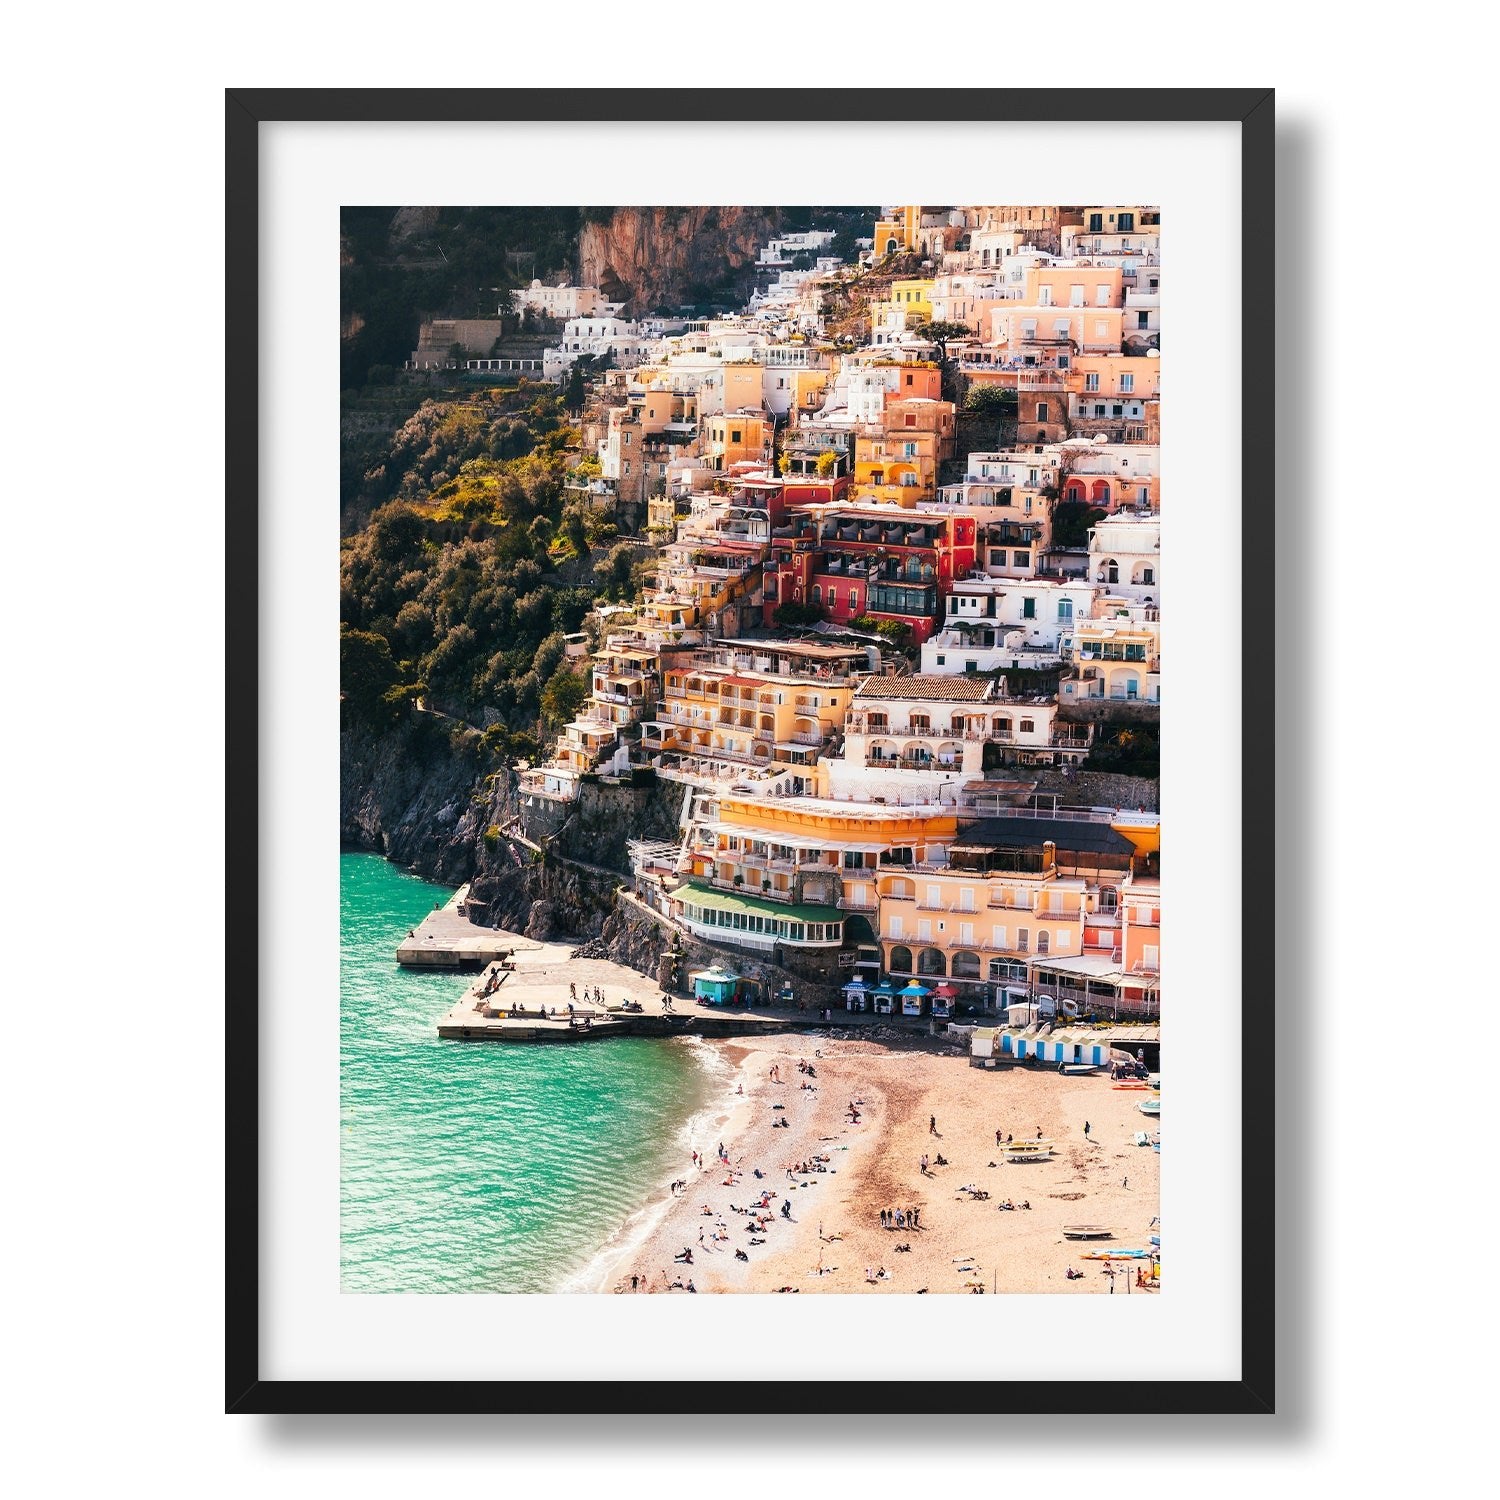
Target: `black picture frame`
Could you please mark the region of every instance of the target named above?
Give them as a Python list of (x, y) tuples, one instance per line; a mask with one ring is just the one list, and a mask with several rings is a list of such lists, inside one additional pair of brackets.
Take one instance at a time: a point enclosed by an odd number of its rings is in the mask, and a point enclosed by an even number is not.
[[(1274, 1241), (1274, 1122), (1250, 1117), (1252, 1059), (1274, 1056), (1274, 939), (1262, 894), (1274, 880), (1274, 767), (1260, 749), (1273, 735), (1275, 690), (1264, 631), (1250, 631), (1250, 612), (1274, 569), (1273, 503), (1265, 493), (1274, 350), (1268, 309), (1274, 297), (1274, 91), (1267, 89), (904, 89), (907, 118), (1015, 122), (1044, 118), (1094, 122), (1238, 122), (1241, 132), (1242, 265), (1258, 270), (1241, 285), (1241, 485), (1248, 496), (1253, 475), (1260, 504), (1242, 507), (1242, 931), (1258, 933), (1257, 951), (1241, 953), (1243, 993), (1258, 1000), (1242, 1006), (1241, 1194), (1242, 1220), (1242, 1284), (1240, 1311), (1241, 1371), (1239, 1380), (1051, 1381), (1044, 1386), (1036, 1381), (965, 1382), (974, 1410), (1065, 1410), (1071, 1413), (1269, 1414), (1275, 1411), (1275, 1272), (1262, 1247)], [(823, 120), (880, 116), (890, 100), (877, 90), (227, 89), (225, 102), (226, 230), (226, 752), (228, 832), (235, 856), (226, 873), (226, 905), (234, 930), (257, 932), (258, 728), (258, 617), (259, 127), (263, 122), (469, 122), (552, 119), (604, 123), (621, 118), (734, 121), (766, 116)], [(620, 1386), (591, 1380), (501, 1382), (397, 1380), (276, 1381), (260, 1377), (258, 970), (255, 941), (238, 943), (226, 970), (225, 1410), (237, 1413), (486, 1413), (544, 1409), (563, 1398), (572, 1409), (620, 1409), (634, 1399), (643, 1411), (701, 1399), (685, 1381)], [(715, 1382), (715, 1404), (752, 1413), (824, 1408), (828, 1397), (823, 1382)], [(919, 1410), (921, 1388), (914, 1386), (902, 1409)]]

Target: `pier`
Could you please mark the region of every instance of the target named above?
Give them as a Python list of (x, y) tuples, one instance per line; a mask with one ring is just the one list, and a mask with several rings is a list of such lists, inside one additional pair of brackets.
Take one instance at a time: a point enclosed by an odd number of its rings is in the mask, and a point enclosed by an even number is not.
[(469, 888), (467, 884), (458, 889), (446, 905), (434, 909), (397, 949), (396, 961), (401, 967), (455, 970), (479, 969), (508, 957), (517, 940), (515, 935), (498, 928), (484, 927), (470, 920), (465, 910)]

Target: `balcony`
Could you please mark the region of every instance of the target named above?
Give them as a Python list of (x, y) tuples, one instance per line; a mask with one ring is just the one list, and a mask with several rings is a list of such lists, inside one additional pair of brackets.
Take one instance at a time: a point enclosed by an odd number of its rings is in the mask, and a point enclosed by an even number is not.
[(840, 909), (859, 912), (874, 912), (877, 908), (877, 902), (870, 898), (857, 898), (844, 896), (837, 899), (835, 904)]

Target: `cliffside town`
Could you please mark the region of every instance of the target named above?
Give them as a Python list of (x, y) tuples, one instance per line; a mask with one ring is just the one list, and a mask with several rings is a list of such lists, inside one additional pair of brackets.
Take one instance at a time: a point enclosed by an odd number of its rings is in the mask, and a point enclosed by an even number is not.
[(542, 757), (519, 771), (508, 832), (566, 827), (570, 811), (605, 788), (669, 787), (676, 825), (640, 831), (625, 850), (636, 912), (654, 913), (664, 931), (837, 985), (850, 1008), (938, 1015), (1024, 1006), (1046, 1015), (1159, 1016), (1161, 895), (1155, 754), (1161, 688), (1160, 218), (1149, 205), (884, 209), (852, 260), (829, 252), (836, 234), (818, 229), (767, 239), (755, 256), (759, 284), (741, 312), (707, 319), (644, 314), (656, 210), (644, 213), (630, 256), (589, 241), (598, 284), (526, 287), (509, 309), (557, 321), (538, 363), (545, 378), (582, 388), (582, 458), (566, 482), (572, 498), (638, 536), (646, 578), (635, 599), (597, 606), (577, 640), (591, 643), (587, 698)]

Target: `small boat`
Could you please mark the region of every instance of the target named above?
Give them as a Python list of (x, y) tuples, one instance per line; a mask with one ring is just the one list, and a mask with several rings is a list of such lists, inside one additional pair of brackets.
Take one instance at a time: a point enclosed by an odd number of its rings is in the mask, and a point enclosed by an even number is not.
[(1064, 1225), (1062, 1231), (1065, 1238), (1076, 1240), (1108, 1239), (1112, 1237), (1112, 1231), (1104, 1226), (1085, 1224), (1076, 1224), (1072, 1225)]
[(1111, 1086), (1117, 1090), (1142, 1091), (1147, 1091), (1152, 1087), (1146, 1081), (1135, 1080), (1137, 1081), (1117, 1082)]
[(1080, 1259), (1103, 1261), (1149, 1259), (1154, 1251), (1141, 1248), (1112, 1248), (1080, 1253)]
[(1140, 1112), (1148, 1116), (1154, 1117), (1159, 1116), (1161, 1109), (1161, 1101), (1157, 1099), (1147, 1099), (1136, 1106)]
[(1054, 1150), (1052, 1142), (1043, 1140), (1013, 1142), (1005, 1147), (1005, 1155), (1008, 1162), (1022, 1162), (1044, 1160), (1050, 1160)]
[(1059, 1071), (1066, 1076), (1085, 1076), (1093, 1074), (1098, 1071), (1097, 1065), (1085, 1064), (1061, 1064)]

